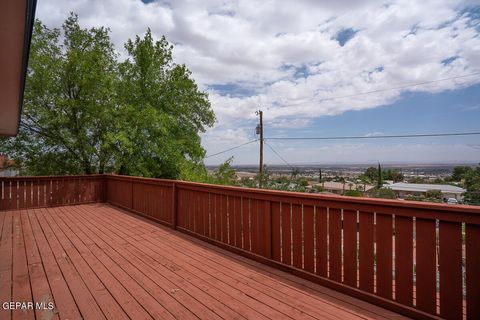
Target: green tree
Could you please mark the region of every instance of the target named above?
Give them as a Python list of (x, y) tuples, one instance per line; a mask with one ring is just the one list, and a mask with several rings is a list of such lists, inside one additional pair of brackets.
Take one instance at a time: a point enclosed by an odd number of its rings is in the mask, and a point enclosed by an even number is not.
[(304, 178), (302, 178), (298, 180), (297, 184), (301, 187), (306, 187), (310, 184), (308, 184), (308, 180)]
[(379, 189), (374, 189), (374, 190), (370, 192), (370, 196), (376, 198), (395, 199), (396, 199), (396, 196), (394, 191), (389, 188), (381, 188)]
[(71, 15), (62, 25), (63, 35), (59, 29), (49, 29), (38, 21), (35, 22), (31, 45), (29, 67), (27, 74), (23, 109), (19, 133), (16, 138), (4, 139), (0, 141), (1, 152), (8, 154), (24, 167), (27, 174), (43, 174), (84, 173), (104, 172), (111, 160), (111, 151), (107, 133), (113, 129), (115, 116), (115, 101), (116, 55), (108, 35), (108, 30), (103, 28), (80, 29), (76, 15)]
[(465, 178), (466, 174), (470, 174), (475, 170), (471, 167), (467, 166), (456, 166), (455, 168), (454, 166), (453, 172), (451, 177), (452, 181), (460, 181)]
[[(120, 173), (128, 174), (160, 176), (174, 178), (178, 176), (181, 168), (180, 164), (186, 160), (198, 163), (203, 159), (204, 151), (201, 146), (199, 133), (204, 132), (207, 127), (213, 125), (215, 118), (210, 106), (206, 93), (200, 92), (196, 84), (191, 78), (191, 72), (183, 65), (178, 65), (173, 62), (172, 55), (173, 48), (163, 36), (159, 41), (154, 41), (149, 28), (143, 38), (136, 36), (135, 40), (128, 40), (125, 47), (129, 58), (119, 65), (120, 76), (119, 87), (119, 99), (124, 107), (124, 114), (127, 118), (123, 119), (119, 137), (115, 139), (121, 143), (118, 147), (117, 168)], [(132, 124), (128, 119), (141, 120)], [(143, 147), (148, 144), (148, 148)]]
[[(183, 167), (181, 171), (182, 173), (180, 177), (181, 179), (196, 182), (225, 185), (239, 185), (237, 178), (235, 169), (230, 165), (233, 161), (233, 157), (231, 157), (217, 167), (218, 168), (212, 172), (208, 172), (203, 165), (198, 165), (193, 162), (185, 162), (185, 167)], [(248, 177), (247, 179), (243, 179), (240, 181), (248, 181)]]
[(395, 182), (400, 182), (404, 180), (404, 176), (402, 172), (401, 174), (401, 171), (397, 169), (389, 169), (383, 171), (384, 180), (392, 180)]
[(380, 163), (378, 164), (377, 175), (378, 173), (377, 180), (377, 188), (380, 189), (383, 187), (383, 182), (382, 171)]
[(427, 190), (424, 199), (424, 201), (435, 202), (442, 202), (443, 196), (443, 195), (440, 190), (433, 189), (431, 190)]
[(463, 175), (464, 183), (464, 187), (466, 188), (466, 192), (464, 194), (464, 201), (469, 204), (480, 205), (480, 166), (478, 166), (474, 169), (469, 170)]
[(23, 173), (35, 175), (115, 172), (125, 174), (171, 178), (182, 177), (181, 170), (201, 170), (204, 151), (201, 146), (199, 134), (214, 123), (215, 118), (206, 94), (199, 91), (186, 66), (175, 64), (172, 59), (172, 48), (164, 37), (159, 41), (154, 41), (150, 31), (142, 38), (138, 37), (126, 42), (127, 60), (120, 62), (109, 36), (109, 29), (101, 28), (81, 29), (76, 15), (71, 13), (60, 29), (50, 29), (37, 20), (34, 26), (26, 83), (24, 104), (18, 137), (0, 140), (0, 153), (7, 154), (23, 167)]
[(236, 185), (237, 183), (237, 178), (236, 174), (235, 169), (231, 167), (231, 162), (233, 161), (233, 157), (230, 157), (230, 158), (220, 165), (217, 170), (213, 173), (212, 177), (213, 179), (209, 181), (208, 182), (216, 184), (227, 185)]
[(425, 195), (427, 199), (428, 198), (440, 200), (442, 199), (442, 194), (440, 190), (433, 189), (431, 190), (427, 190)]
[(371, 167), (367, 168), (363, 175), (364, 176), (370, 180), (368, 181), (376, 181), (378, 176), (378, 169), (374, 167)]
[(346, 196), (361, 197), (363, 196), (363, 193), (361, 191), (357, 190), (347, 190), (344, 195)]
[(408, 180), (409, 183), (427, 183), (430, 182), (421, 177), (413, 177)]

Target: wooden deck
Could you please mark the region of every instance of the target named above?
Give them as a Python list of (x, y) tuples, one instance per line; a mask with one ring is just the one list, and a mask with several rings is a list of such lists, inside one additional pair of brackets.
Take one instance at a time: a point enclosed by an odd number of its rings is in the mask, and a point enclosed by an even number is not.
[[(0, 252), (0, 319), (174, 319), (359, 319), (404, 318), (394, 313), (245, 258), (105, 204), (87, 204), (81, 205), (0, 212), (0, 229), (1, 233)], [(4, 302), (38, 302), (43, 309), (30, 308), (27, 304), (23, 310), (5, 310)], [(54, 308), (50, 311), (48, 303), (53, 303)]]

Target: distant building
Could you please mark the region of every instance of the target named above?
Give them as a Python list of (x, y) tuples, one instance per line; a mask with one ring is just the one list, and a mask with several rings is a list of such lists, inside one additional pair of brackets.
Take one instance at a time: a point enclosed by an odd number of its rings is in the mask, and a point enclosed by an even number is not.
[(398, 198), (404, 198), (408, 195), (425, 196), (427, 191), (432, 190), (439, 190), (442, 194), (444, 198), (453, 198), (457, 200), (462, 200), (463, 198), (462, 194), (467, 190), (456, 186), (449, 185), (433, 184), (425, 184), (405, 183), (395, 183), (384, 186), (391, 189), (396, 193)]
[(257, 173), (252, 172), (236, 171), (236, 175), (238, 179), (245, 178), (254, 179), (256, 177)]
[(323, 183), (317, 183), (316, 186), (322, 186), (325, 192), (337, 194), (341, 195), (345, 193), (345, 191), (353, 190), (357, 190), (365, 193), (374, 188), (372, 185), (356, 184), (352, 182), (346, 181), (345, 183), (339, 182), (327, 181)]
[(0, 155), (0, 177), (12, 177), (18, 175), (18, 170), (12, 166), (15, 164), (13, 160), (9, 160), (7, 156), (3, 155)]

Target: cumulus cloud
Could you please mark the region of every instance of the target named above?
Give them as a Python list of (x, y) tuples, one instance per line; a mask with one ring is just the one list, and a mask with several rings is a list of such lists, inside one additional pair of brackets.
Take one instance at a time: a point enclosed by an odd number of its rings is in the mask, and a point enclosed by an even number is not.
[(206, 0), (202, 1), (176, 0), (149, 1), (148, 5), (139, 0), (75, 0), (71, 1), (45, 0), (38, 4), (37, 17), (50, 26), (59, 26), (71, 10), (78, 13), (81, 24), (89, 27), (103, 25), (109, 27), (117, 50), (122, 54), (124, 42), (150, 27), (155, 36), (165, 35), (175, 46), (174, 53), (175, 61), (188, 65), (200, 87), (208, 92), (219, 123), (204, 136), (204, 144), (210, 152), (211, 146), (220, 146), (230, 134), (229, 142), (238, 144), (245, 140), (255, 118), (254, 110), (267, 109), (272, 126), (279, 128), (307, 127), (315, 117), (340, 114), (350, 110), (363, 110), (393, 103), (406, 91), (435, 93), (469, 86), (480, 82), (480, 76), (468, 77), (413, 86), (406, 85), (480, 72), (480, 23), (478, 2), (461, 0), (335, 1), (300, 0), (296, 1), (263, 0), (241, 1)]

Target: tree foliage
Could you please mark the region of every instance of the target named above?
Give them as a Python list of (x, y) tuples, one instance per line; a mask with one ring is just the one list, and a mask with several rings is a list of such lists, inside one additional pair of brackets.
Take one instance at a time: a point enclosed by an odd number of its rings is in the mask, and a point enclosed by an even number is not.
[(384, 180), (391, 180), (396, 183), (398, 182), (402, 182), (404, 180), (404, 176), (402, 172), (400, 170), (396, 169), (386, 169), (388, 170), (383, 170), (383, 174)]
[(453, 172), (451, 177), (452, 181), (454, 181), (458, 182), (465, 178), (465, 175), (470, 174), (473, 170), (473, 168), (468, 166), (456, 166), (455, 168), (454, 166)]
[(427, 198), (430, 198), (438, 200), (441, 200), (443, 195), (441, 194), (443, 193), (439, 190), (434, 189), (430, 190), (427, 190), (425, 194), (426, 199)]
[[(378, 168), (372, 167), (367, 168), (364, 173), (359, 178), (364, 181), (368, 181), (369, 183), (376, 182), (377, 188), (379, 185), (379, 178), (381, 178), (383, 186), (383, 181), (387, 180), (391, 180), (396, 183), (397, 182), (401, 182), (404, 180), (404, 176), (402, 172), (398, 169), (381, 169), (381, 167), (379, 164)], [(381, 173), (378, 171), (381, 170)]]
[(376, 181), (378, 174), (378, 169), (374, 167), (370, 167), (368, 168), (367, 168), (363, 175), (364, 177), (368, 178), (370, 182), (375, 181)]
[(466, 190), (464, 194), (464, 201), (469, 204), (480, 205), (480, 165), (475, 168), (471, 168), (464, 173), (462, 177), (464, 180), (464, 186)]
[(396, 195), (394, 191), (389, 188), (378, 188), (380, 189), (375, 189), (370, 192), (370, 196), (374, 198), (394, 199), (396, 199)]
[(215, 118), (206, 94), (199, 90), (186, 66), (173, 63), (172, 52), (173, 48), (164, 37), (155, 42), (149, 29), (145, 35), (125, 42), (126, 59), (121, 61), (109, 37), (109, 30), (102, 27), (87, 29), (81, 28), (76, 15), (71, 13), (60, 29), (50, 29), (37, 20), (34, 26), (26, 83), (24, 104), (18, 137), (0, 140), (0, 153), (5, 153), (22, 165), (25, 174), (41, 175), (115, 172), (123, 174), (170, 178), (182, 177), (182, 169), (191, 172), (204, 168), (201, 162), (205, 153), (201, 146), (199, 134), (214, 124)]
[(361, 191), (357, 190), (348, 190), (347, 191), (346, 190), (344, 194), (345, 196), (362, 197), (363, 195), (363, 193)]

